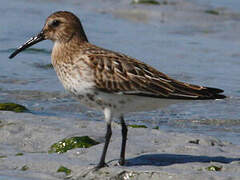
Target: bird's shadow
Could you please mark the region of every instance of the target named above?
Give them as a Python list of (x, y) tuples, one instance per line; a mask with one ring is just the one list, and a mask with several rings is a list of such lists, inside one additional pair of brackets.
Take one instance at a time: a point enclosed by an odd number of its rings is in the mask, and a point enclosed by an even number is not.
[(213, 162), (226, 163), (230, 163), (234, 161), (240, 161), (240, 158), (232, 158), (221, 156), (201, 156), (189, 155), (169, 154), (146, 154), (134, 158), (128, 159), (127, 160), (126, 166), (138, 166), (142, 165), (161, 166), (167, 166), (175, 164), (179, 164), (197, 162), (204, 163)]

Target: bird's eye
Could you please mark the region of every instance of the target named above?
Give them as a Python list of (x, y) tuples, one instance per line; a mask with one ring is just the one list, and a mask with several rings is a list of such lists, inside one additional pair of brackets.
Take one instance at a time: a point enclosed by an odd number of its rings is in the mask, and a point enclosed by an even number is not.
[(51, 24), (52, 27), (57, 27), (60, 23), (60, 21), (58, 20), (53, 20)]

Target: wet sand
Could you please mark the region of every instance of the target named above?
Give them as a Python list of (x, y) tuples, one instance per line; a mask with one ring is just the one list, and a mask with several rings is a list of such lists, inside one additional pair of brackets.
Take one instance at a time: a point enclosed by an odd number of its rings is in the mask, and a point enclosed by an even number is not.
[[(217, 138), (202, 135), (183, 133), (167, 133), (158, 129), (142, 128), (133, 128), (129, 127), (129, 133), (126, 152), (126, 156), (127, 162), (125, 167), (117, 166), (121, 142), (121, 128), (119, 124), (113, 122), (113, 133), (106, 160), (110, 166), (95, 172), (91, 170), (99, 160), (103, 146), (105, 130), (105, 122), (96, 122), (74, 118), (61, 118), (45, 116), (41, 116), (28, 113), (20, 113), (6, 112), (2, 111), (0, 114), (1, 118), (0, 139), (1, 146), (0, 153), (0, 177), (6, 177), (10, 179), (11, 175), (17, 179), (31, 179), (44, 180), (61, 179), (69, 177), (71, 179), (174, 179), (183, 180), (200, 179), (239, 179), (240, 175), (240, 146), (218, 140)], [(100, 144), (87, 148), (81, 148), (70, 150), (62, 154), (49, 154), (48, 151), (52, 144), (66, 137), (81, 136), (86, 136), (86, 135), (100, 142)], [(69, 175), (57, 172), (59, 166), (64, 166), (72, 171)]]

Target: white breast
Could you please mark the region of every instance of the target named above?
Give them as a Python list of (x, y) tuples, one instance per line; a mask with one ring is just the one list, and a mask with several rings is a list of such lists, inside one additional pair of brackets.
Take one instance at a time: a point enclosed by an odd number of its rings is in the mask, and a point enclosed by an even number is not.
[(92, 69), (82, 60), (81, 59), (87, 57), (81, 57), (81, 55), (78, 59), (78, 60), (73, 61), (74, 63), (73, 65), (67, 63), (59, 65), (55, 65), (55, 67), (54, 67), (58, 77), (62, 83), (65, 89), (71, 93), (77, 96), (78, 95), (83, 95), (87, 93), (92, 90), (95, 84), (94, 82), (93, 73)]

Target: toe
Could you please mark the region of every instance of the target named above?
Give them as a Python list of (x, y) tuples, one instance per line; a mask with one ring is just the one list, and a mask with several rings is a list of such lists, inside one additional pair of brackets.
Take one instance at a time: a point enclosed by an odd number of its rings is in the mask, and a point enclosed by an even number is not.
[(118, 161), (119, 165), (123, 166), (125, 164), (125, 160), (123, 159), (121, 159)]
[(94, 168), (96, 171), (104, 167), (108, 167), (108, 165), (104, 162), (105, 163), (100, 163)]

